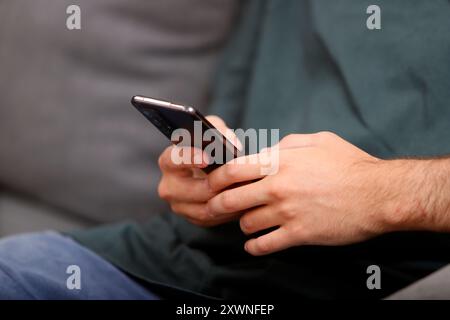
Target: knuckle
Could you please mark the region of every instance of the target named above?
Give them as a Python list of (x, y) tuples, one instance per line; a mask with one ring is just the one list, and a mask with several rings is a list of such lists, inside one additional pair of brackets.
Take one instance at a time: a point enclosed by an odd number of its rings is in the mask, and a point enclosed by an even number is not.
[(279, 190), (276, 186), (275, 184), (272, 184), (267, 187), (267, 192), (270, 198), (275, 199), (279, 199), (280, 194)]
[(164, 154), (161, 154), (158, 159), (158, 165), (161, 170), (164, 166), (164, 162), (165, 162), (164, 158)]
[(161, 170), (168, 166), (166, 165), (168, 164), (167, 161), (170, 161), (170, 156), (174, 147), (172, 146), (168, 147), (161, 153), (161, 154), (158, 159), (158, 164)]
[(240, 227), (242, 231), (246, 234), (252, 233), (252, 223), (250, 218), (245, 216), (241, 218), (240, 223)]
[(268, 186), (268, 191), (269, 197), (270, 197), (276, 200), (280, 200), (285, 198), (285, 197), (289, 192), (289, 186), (285, 184), (282, 184), (274, 182)]
[(297, 137), (297, 135), (295, 134), (290, 134), (281, 139), (281, 144), (288, 144), (296, 141)]
[(234, 180), (237, 176), (239, 172), (239, 168), (238, 165), (234, 164), (226, 164), (224, 167), (224, 175), (227, 180)]
[(167, 155), (170, 151), (170, 148), (172, 147), (169, 147), (159, 156), (158, 160), (158, 164), (161, 170), (162, 169), (167, 166)]
[(208, 186), (209, 192), (214, 193), (216, 191), (218, 191), (219, 186), (216, 177), (212, 175), (214, 174), (209, 174), (206, 179), (207, 180), (207, 184)]
[(279, 213), (282, 218), (286, 220), (291, 220), (296, 217), (296, 212), (294, 211), (290, 205), (283, 203), (279, 205)]
[(336, 134), (330, 131), (322, 131), (320, 132), (319, 132), (315, 135), (318, 140), (323, 141), (328, 141), (336, 138)]
[(168, 201), (171, 199), (171, 194), (166, 182), (165, 181), (163, 178), (159, 183), (157, 191), (160, 198), (165, 200)]
[(224, 191), (226, 192), (223, 192), (220, 199), (220, 203), (223, 208), (227, 211), (232, 211), (235, 207), (235, 203), (233, 195), (228, 191)]

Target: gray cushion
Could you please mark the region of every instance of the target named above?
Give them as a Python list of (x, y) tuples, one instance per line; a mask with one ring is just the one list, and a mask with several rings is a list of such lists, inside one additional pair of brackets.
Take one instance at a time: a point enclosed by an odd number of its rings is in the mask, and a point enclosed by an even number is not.
[(394, 294), (387, 298), (389, 300), (450, 300), (450, 266), (446, 266), (432, 274), (400, 291)]
[(4, 194), (0, 193), (0, 237), (21, 233), (37, 232), (47, 230), (68, 231), (78, 229), (88, 228), (94, 225), (92, 222), (77, 215), (72, 215), (48, 206), (42, 203), (37, 203), (20, 195), (10, 193)]
[(51, 205), (96, 221), (114, 221), (125, 217), (141, 219), (163, 208), (163, 203), (157, 199), (156, 186), (159, 176), (155, 159), (167, 143), (160, 133), (151, 127), (129, 104), (130, 97), (136, 93), (169, 99), (203, 108), (207, 101), (207, 94), (218, 54), (226, 39), (236, 11), (236, 1), (224, 0), (126, 0), (78, 0), (82, 13), (82, 31), (70, 31), (66, 29), (66, 7), (74, 1), (35, 0), (0, 1), (0, 185)]

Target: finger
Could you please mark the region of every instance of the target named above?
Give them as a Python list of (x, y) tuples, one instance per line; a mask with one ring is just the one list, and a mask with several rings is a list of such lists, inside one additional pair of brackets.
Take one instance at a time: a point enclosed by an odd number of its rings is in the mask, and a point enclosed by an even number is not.
[(206, 116), (206, 118), (210, 123), (220, 131), (227, 128), (227, 126), (223, 119), (218, 116), (214, 115), (210, 115)]
[(160, 197), (168, 201), (197, 202), (205, 202), (207, 201), (216, 195), (216, 193), (212, 192), (209, 187), (206, 179), (199, 179), (168, 174), (169, 175), (164, 175), (158, 187), (158, 190)]
[(209, 122), (224, 136), (231, 142), (233, 143), (235, 147), (239, 150), (242, 150), (242, 144), (238, 138), (235, 134), (234, 131), (229, 128), (228, 127), (224, 121), (219, 117), (217, 116), (211, 115), (206, 117)]
[(208, 164), (206, 155), (201, 151), (197, 149), (190, 147), (181, 147), (171, 146), (164, 151), (161, 155), (158, 162), (160, 167), (162, 171), (166, 171), (191, 173), (191, 171), (186, 169), (197, 168), (205, 168)]
[(208, 206), (210, 215), (215, 216), (220, 216), (245, 210), (269, 203), (270, 199), (267, 192), (267, 184), (262, 180), (222, 192), (208, 201)]
[(236, 220), (239, 219), (242, 214), (238, 213), (227, 217), (217, 218), (211, 218), (204, 220), (195, 219), (191, 218), (185, 218), (192, 224), (204, 227), (212, 227), (217, 226), (231, 222)]
[(292, 134), (285, 137), (281, 140), (277, 146), (281, 149), (299, 148), (304, 147), (310, 147), (314, 145), (315, 144), (314, 142), (316, 138), (316, 134)]
[(192, 171), (192, 177), (196, 179), (202, 179), (206, 180), (207, 176), (207, 175), (204, 171), (197, 168), (191, 169)]
[(171, 210), (176, 213), (188, 219), (199, 221), (205, 221), (211, 218), (208, 213), (208, 209), (206, 203), (201, 203), (183, 202), (171, 202)]
[(292, 240), (287, 231), (281, 227), (276, 230), (255, 239), (252, 239), (246, 242), (244, 247), (246, 251), (252, 255), (257, 256), (267, 255), (279, 251), (284, 250), (292, 246)]
[(256, 180), (264, 177), (264, 171), (260, 162), (259, 154), (255, 154), (249, 156), (237, 158), (216, 169), (208, 175), (208, 182), (211, 189), (217, 192), (222, 190), (237, 183)]
[(268, 229), (274, 227), (280, 226), (283, 221), (279, 214), (270, 206), (263, 206), (245, 213), (240, 219), (240, 226), (242, 231), (246, 234), (251, 234)]

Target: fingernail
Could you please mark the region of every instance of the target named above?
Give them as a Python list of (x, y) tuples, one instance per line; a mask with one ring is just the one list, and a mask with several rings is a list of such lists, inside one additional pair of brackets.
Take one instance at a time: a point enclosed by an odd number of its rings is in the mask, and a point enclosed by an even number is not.
[(248, 230), (249, 226), (247, 221), (243, 219), (240, 220), (241, 228), (241, 230), (242, 228), (245, 233), (245, 230)]

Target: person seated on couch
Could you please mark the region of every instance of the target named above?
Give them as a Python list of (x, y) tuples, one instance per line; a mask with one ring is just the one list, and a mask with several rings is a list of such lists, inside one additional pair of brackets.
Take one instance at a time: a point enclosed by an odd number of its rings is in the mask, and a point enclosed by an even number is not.
[[(228, 48), (217, 79), (217, 89), (214, 97), (212, 122), (223, 131), (226, 122), (233, 128), (281, 128), (279, 172), (274, 175), (262, 176), (257, 164), (226, 164), (202, 179), (192, 174), (198, 166), (178, 166), (170, 160), (171, 147), (163, 152), (159, 162), (162, 173), (158, 193), (171, 204), (173, 211), (152, 218), (144, 224), (121, 224), (68, 234), (42, 233), (6, 238), (0, 242), (0, 298), (46, 298), (150, 299), (189, 295), (214, 298), (245, 298), (292, 296), (300, 298), (381, 298), (400, 289), (449, 263), (446, 253), (450, 245), (450, 173), (450, 151), (449, 64), (450, 40), (445, 35), (450, 26), (448, 15), (450, 4), (444, 2), (422, 1), (406, 7), (400, 2), (381, 1), (385, 18), (382, 30), (368, 31), (364, 21), (366, 9), (361, 3), (348, 0), (340, 1), (255, 0), (248, 1), (238, 29)], [(367, 267), (378, 264), (382, 275), (381, 290), (369, 290), (366, 285)], [(67, 288), (67, 267), (79, 266), (82, 285), (73, 291)], [(239, 182), (250, 182), (233, 190), (227, 187)]]

